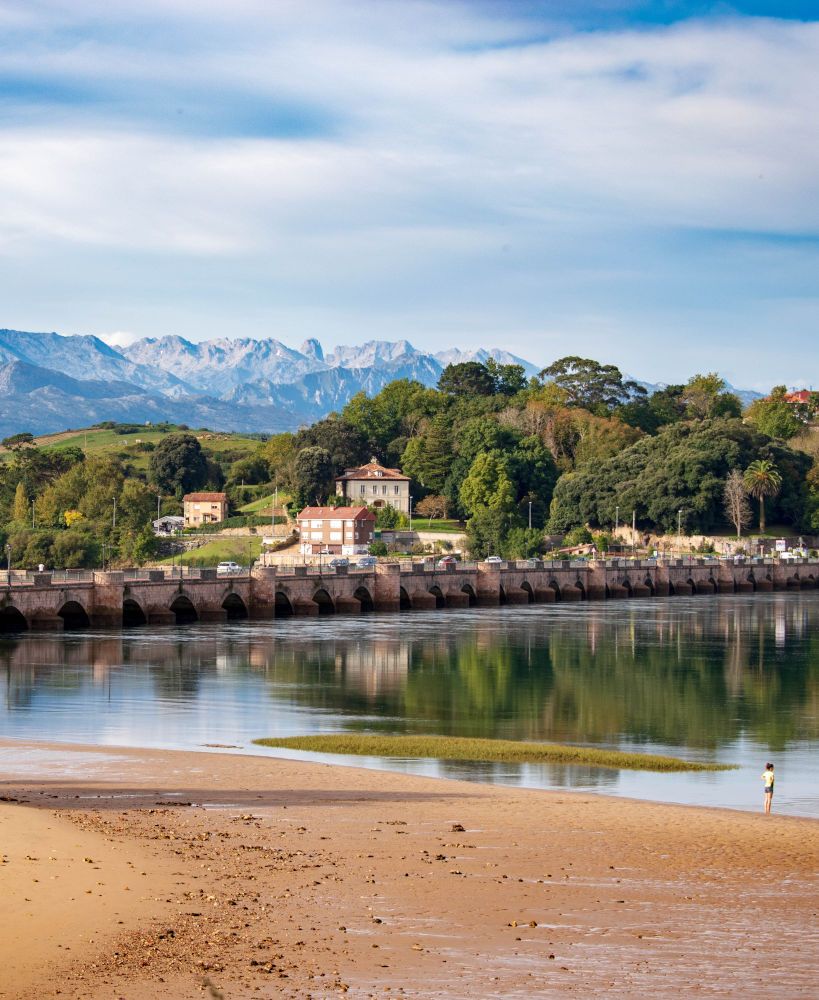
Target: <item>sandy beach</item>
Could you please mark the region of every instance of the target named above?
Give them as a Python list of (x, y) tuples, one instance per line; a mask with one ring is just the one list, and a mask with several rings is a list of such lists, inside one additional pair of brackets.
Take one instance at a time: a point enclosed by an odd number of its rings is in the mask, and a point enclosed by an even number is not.
[(7, 743), (0, 779), (2, 997), (214, 998), (361, 996), (447, 997), (590, 996), (814, 997), (819, 976), (819, 824), (814, 821), (636, 802), (599, 796), (509, 789), (254, 756)]

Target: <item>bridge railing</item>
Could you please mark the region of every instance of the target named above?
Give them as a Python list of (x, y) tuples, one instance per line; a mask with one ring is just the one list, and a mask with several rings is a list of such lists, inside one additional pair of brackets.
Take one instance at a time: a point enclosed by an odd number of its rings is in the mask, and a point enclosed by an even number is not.
[(55, 570), (51, 572), (51, 580), (52, 584), (61, 583), (89, 583), (94, 581), (94, 570)]

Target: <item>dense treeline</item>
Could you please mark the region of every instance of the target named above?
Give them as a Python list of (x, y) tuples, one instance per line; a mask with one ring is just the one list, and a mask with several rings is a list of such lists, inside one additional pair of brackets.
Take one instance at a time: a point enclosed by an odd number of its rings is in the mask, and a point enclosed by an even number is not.
[[(818, 406), (787, 401), (781, 387), (743, 413), (741, 403), (717, 374), (694, 375), (685, 385), (671, 385), (651, 395), (636, 383), (626, 381), (616, 367), (577, 357), (560, 359), (528, 382), (520, 366), (473, 362), (448, 366), (434, 390), (408, 380), (394, 381), (375, 396), (356, 395), (341, 412), (296, 433), (275, 435), (260, 449), (276, 482), (292, 490), (297, 506), (331, 497), (333, 476), (374, 456), (412, 477), (415, 505), (467, 521), (472, 553), (520, 556), (536, 552), (546, 531), (564, 534), (578, 528), (607, 529), (614, 525), (619, 505), (621, 521), (635, 511), (638, 528), (648, 530), (705, 533), (724, 529), (733, 520), (726, 508), (726, 482), (733, 471), (741, 496), (741, 529), (748, 526), (749, 506), (765, 506), (769, 521), (799, 530), (819, 530), (819, 462), (809, 423)], [(748, 471), (757, 462), (772, 471), (760, 487)]]
[[(152, 555), (154, 544), (150, 523), (157, 511), (177, 514), (184, 491), (226, 488), (235, 505), (249, 499), (248, 489), (276, 486), (291, 498), (294, 511), (307, 504), (335, 502), (334, 476), (373, 457), (410, 475), (415, 511), (424, 516), (465, 520), (473, 555), (525, 556), (541, 550), (545, 531), (580, 538), (586, 530), (604, 531), (635, 516), (640, 530), (706, 534), (727, 528), (742, 533), (753, 517), (804, 532), (819, 531), (819, 436), (810, 426), (819, 409), (819, 396), (793, 400), (781, 386), (745, 410), (717, 374), (699, 375), (650, 395), (640, 385), (625, 380), (616, 367), (573, 356), (560, 359), (528, 381), (521, 366), (471, 362), (446, 367), (435, 390), (410, 380), (393, 381), (374, 397), (359, 392), (341, 411), (296, 432), (272, 435), (250, 454), (204, 452), (196, 436), (180, 430), (144, 447), (150, 452), (148, 470), (135, 469), (123, 454), (87, 455), (77, 448), (36, 448), (29, 434), (21, 433), (3, 442), (10, 450), (0, 479), (0, 544), (11, 543), (15, 565), (99, 566), (104, 543), (120, 562), (141, 562)], [(388, 508), (378, 512), (382, 528), (400, 523), (400, 515)]]

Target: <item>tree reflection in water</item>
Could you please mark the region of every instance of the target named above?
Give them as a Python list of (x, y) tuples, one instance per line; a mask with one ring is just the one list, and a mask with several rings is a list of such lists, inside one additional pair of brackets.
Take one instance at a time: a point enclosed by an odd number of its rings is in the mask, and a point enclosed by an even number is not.
[[(142, 699), (190, 707), (206, 697), (236, 699), (243, 705), (234, 739), (266, 734), (277, 707), (299, 709), (304, 730), (337, 727), (621, 745), (660, 744), (709, 750), (747, 735), (775, 750), (797, 740), (816, 740), (819, 730), (819, 594), (799, 593), (763, 596), (653, 600), (601, 604), (369, 616), (365, 619), (284, 620), (265, 624), (205, 625), (115, 633), (27, 634), (0, 638), (0, 672), (5, 692), (0, 711), (0, 734), (16, 735), (15, 713), (32, 713), (41, 699), (82, 702), (116, 679)], [(241, 693), (252, 678), (257, 687), (251, 699)], [(104, 713), (105, 699), (96, 698), (94, 711)]]

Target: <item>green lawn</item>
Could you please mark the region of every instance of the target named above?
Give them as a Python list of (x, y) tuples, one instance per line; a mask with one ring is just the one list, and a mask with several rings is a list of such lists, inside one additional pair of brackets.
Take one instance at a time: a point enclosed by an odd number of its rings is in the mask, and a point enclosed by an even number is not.
[(593, 748), (503, 740), (432, 736), (387, 736), (341, 733), (327, 735), (256, 739), (254, 743), (265, 746), (326, 753), (405, 758), (427, 758), (470, 761), (540, 762), (589, 765), (607, 768), (659, 771), (712, 771), (732, 769), (733, 765), (692, 762), (673, 757)]
[(416, 531), (432, 531), (441, 532), (464, 533), (466, 529), (457, 520), (447, 519), (428, 519), (413, 515), (413, 529)]
[(249, 558), (257, 559), (261, 553), (262, 541), (261, 536), (236, 536), (228, 538), (217, 539), (191, 551), (176, 556), (175, 560), (171, 558), (161, 560), (160, 565), (170, 565), (174, 562), (190, 566), (207, 567), (214, 566), (223, 561), (233, 561), (241, 565), (247, 565)]

